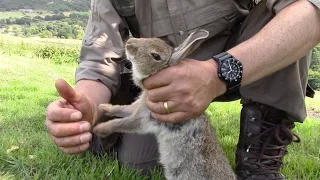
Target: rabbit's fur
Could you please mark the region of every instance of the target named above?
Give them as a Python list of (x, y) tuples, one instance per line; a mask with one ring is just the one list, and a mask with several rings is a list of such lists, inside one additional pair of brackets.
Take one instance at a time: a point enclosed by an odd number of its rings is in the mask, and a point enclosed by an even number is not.
[[(181, 123), (173, 124), (160, 122), (153, 118), (145, 103), (146, 97), (146, 92), (142, 91), (141, 95), (135, 102), (130, 105), (118, 105), (102, 104), (100, 107), (106, 116), (120, 117), (110, 121), (101, 123), (94, 127), (93, 132), (100, 136), (107, 136), (114, 132), (147, 134), (151, 133), (155, 134), (159, 145), (160, 159), (160, 163), (164, 166), (166, 179), (171, 180), (229, 180), (236, 179), (229, 162), (219, 144), (212, 126), (208, 117), (204, 113), (198, 117)], [(163, 41), (157, 38), (132, 38), (128, 40), (125, 47), (127, 58), (132, 62), (133, 78), (135, 84), (143, 89), (142, 81), (149, 76), (157, 72), (166, 67), (174, 65), (184, 58), (201, 44), (202, 41), (208, 36), (208, 32), (204, 30), (198, 30), (190, 35), (179, 47), (175, 48), (168, 45)]]

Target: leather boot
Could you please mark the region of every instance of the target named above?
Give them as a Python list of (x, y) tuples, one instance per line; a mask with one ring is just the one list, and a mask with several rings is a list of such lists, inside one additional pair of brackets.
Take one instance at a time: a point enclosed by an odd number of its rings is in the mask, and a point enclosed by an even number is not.
[(282, 161), (285, 154), (287, 153), (286, 146), (292, 142), (299, 142), (300, 140), (298, 136), (291, 132), (294, 127), (294, 123), (288, 120), (285, 112), (275, 108), (261, 104), (252, 102), (248, 104), (243, 105), (243, 108), (241, 112), (240, 131), (239, 141), (237, 146), (236, 157), (236, 166), (235, 171), (239, 180), (261, 180), (286, 179), (279, 171), (283, 163)]

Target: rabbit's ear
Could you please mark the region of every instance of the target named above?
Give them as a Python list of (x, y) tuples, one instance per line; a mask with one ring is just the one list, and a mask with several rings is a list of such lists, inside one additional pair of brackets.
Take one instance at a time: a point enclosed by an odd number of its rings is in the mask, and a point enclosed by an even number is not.
[(177, 47), (175, 48), (169, 62), (170, 66), (173, 65), (177, 64), (183, 59), (190, 54), (196, 49), (198, 48), (198, 47), (204, 40), (206, 38), (209, 36), (209, 32), (205, 30), (201, 29), (199, 30), (197, 30), (189, 35), (187, 39), (181, 44)]

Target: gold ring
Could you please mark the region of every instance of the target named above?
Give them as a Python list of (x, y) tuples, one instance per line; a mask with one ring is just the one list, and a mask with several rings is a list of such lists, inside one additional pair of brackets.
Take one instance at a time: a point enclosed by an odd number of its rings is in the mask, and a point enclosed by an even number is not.
[(166, 113), (170, 113), (170, 111), (168, 107), (168, 103), (166, 102), (164, 102), (163, 105), (166, 112)]

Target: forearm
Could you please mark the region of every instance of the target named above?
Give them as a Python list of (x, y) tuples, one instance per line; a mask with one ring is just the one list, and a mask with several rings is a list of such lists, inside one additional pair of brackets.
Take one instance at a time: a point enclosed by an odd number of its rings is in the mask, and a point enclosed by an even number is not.
[(244, 67), (242, 85), (246, 85), (251, 83), (275, 72), (293, 63), (304, 55), (318, 43), (320, 42), (320, 10), (306, 0), (300, 0), (287, 7), (280, 12), (258, 33), (250, 39), (227, 51), (241, 61)]
[[(97, 81), (87, 80), (81, 80), (76, 83), (75, 89), (81, 92), (87, 97), (94, 107), (96, 111), (99, 105), (105, 103), (109, 103), (111, 98), (111, 92), (108, 87), (104, 85), (104, 84)], [(100, 114), (97, 114), (98, 117), (100, 117)]]
[(87, 80), (81, 80), (76, 83), (75, 89), (83, 93), (95, 103), (95, 105), (98, 105), (104, 103), (109, 103), (110, 101), (111, 95), (111, 91), (103, 84), (97, 81)]

